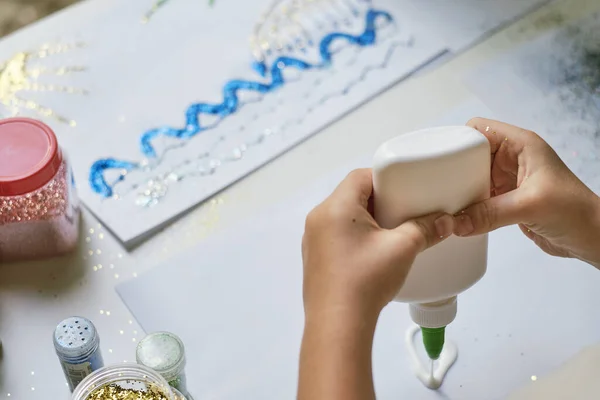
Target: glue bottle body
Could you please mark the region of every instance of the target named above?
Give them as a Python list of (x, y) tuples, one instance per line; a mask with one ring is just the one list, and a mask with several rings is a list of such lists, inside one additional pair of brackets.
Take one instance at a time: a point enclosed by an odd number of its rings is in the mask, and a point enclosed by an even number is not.
[[(490, 193), (490, 151), (489, 142), (480, 132), (465, 126), (426, 129), (402, 135), (383, 143), (376, 152), (373, 163), (374, 205), (375, 218), (382, 228), (392, 229), (413, 218), (436, 212), (456, 214), (471, 204), (488, 198)], [(473, 285), (484, 276), (487, 265), (487, 235), (466, 238), (453, 236), (420, 254), (416, 259), (402, 287), (394, 300), (409, 303), (411, 317), (420, 327), (433, 328), (444, 327), (455, 319), (457, 308), (456, 296)]]

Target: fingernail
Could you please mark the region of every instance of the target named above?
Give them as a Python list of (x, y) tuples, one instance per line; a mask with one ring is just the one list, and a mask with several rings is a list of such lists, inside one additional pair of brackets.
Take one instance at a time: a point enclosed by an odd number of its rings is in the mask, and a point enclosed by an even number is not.
[(434, 222), (437, 235), (441, 238), (444, 238), (451, 235), (453, 231), (454, 223), (453, 218), (449, 215), (443, 215), (435, 220)]
[(455, 228), (454, 233), (459, 236), (465, 236), (473, 232), (474, 230), (473, 224), (470, 216), (463, 212), (455, 217)]

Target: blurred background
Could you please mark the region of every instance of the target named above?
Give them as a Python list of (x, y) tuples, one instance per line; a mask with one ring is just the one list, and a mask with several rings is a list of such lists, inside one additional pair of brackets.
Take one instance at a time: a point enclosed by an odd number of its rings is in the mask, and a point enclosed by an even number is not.
[(0, 38), (43, 17), (79, 1), (80, 0), (0, 0)]

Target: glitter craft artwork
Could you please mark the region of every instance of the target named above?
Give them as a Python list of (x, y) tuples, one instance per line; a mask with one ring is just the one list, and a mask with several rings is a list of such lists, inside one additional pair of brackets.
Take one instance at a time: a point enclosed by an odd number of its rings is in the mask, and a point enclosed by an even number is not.
[[(267, 68), (265, 64), (263, 76), (271, 78), (268, 82), (241, 80), (232, 80), (226, 83), (223, 89), (224, 101), (218, 104), (199, 103), (191, 105), (186, 112), (186, 122), (183, 128), (164, 127), (150, 130), (140, 136), (140, 146), (142, 155), (151, 160), (156, 160), (158, 155), (152, 143), (157, 137), (167, 137), (186, 141), (205, 131), (215, 127), (215, 123), (204, 123), (201, 116), (216, 117), (220, 121), (235, 113), (242, 105), (238, 95), (239, 91), (249, 91), (264, 95), (271, 93), (284, 86), (287, 82), (284, 76), (284, 71), (290, 69), (299, 71), (316, 70), (322, 70), (328, 68), (331, 64), (334, 53), (332, 49), (334, 42), (340, 40), (359, 48), (375, 45), (377, 36), (377, 23), (380, 19), (387, 23), (393, 23), (393, 17), (388, 12), (370, 9), (365, 13), (365, 27), (362, 34), (354, 35), (343, 32), (335, 32), (324, 35), (317, 47), (319, 62), (310, 62), (297, 57), (282, 55), (275, 58)], [(92, 190), (104, 198), (112, 197), (114, 185), (124, 180), (129, 171), (146, 167), (148, 163), (106, 158), (97, 161), (92, 165), (89, 176), (89, 183)], [(109, 170), (117, 170), (121, 171), (115, 182), (107, 182), (103, 173)]]
[[(153, 16), (164, 6), (170, 1), (168, 0), (155, 0), (155, 1), (150, 10), (144, 15), (142, 19), (142, 23), (148, 23)], [(209, 5), (212, 6), (214, 5), (214, 0), (209, 0)]]
[[(260, 145), (275, 133), (282, 134), (291, 128), (301, 125), (312, 112), (330, 101), (350, 93), (354, 87), (364, 81), (371, 73), (386, 69), (394, 52), (399, 48), (412, 46), (412, 38), (406, 41), (393, 40), (389, 45), (382, 62), (365, 68), (358, 76), (350, 81), (340, 90), (323, 95), (319, 100), (309, 106), (297, 116), (285, 121), (276, 128), (264, 130), (233, 149), (223, 156), (210, 158), (214, 150), (224, 138), (220, 138), (210, 146), (210, 150), (203, 153), (193, 159), (185, 159), (175, 165), (168, 171), (145, 180), (143, 185), (136, 183), (112, 196), (125, 196), (136, 190), (141, 189), (137, 194), (135, 202), (138, 206), (149, 207), (155, 205), (160, 199), (166, 195), (169, 186), (189, 178), (207, 176), (213, 174), (220, 168), (229, 163), (241, 160), (249, 150)], [(319, 78), (309, 84), (304, 97), (321, 85), (323, 79)], [(188, 172), (184, 170), (193, 162), (203, 162), (207, 165)], [(351, 59), (345, 66), (351, 66), (357, 59)], [(273, 114), (279, 109), (275, 107), (266, 113)]]
[[(0, 64), (0, 103), (8, 112), (8, 116), (17, 116), (23, 110), (33, 111), (41, 116), (51, 118), (74, 127), (76, 122), (59, 114), (52, 109), (27, 99), (24, 94), (28, 92), (60, 92), (70, 94), (87, 94), (86, 90), (72, 87), (38, 83), (38, 78), (43, 75), (62, 76), (68, 74), (82, 72), (87, 69), (82, 66), (68, 66), (53, 68), (32, 65), (34, 61), (55, 55), (61, 54), (84, 46), (80, 43), (65, 45), (46, 45), (33, 52), (19, 52), (8, 60)], [(0, 109), (0, 117), (3, 115)]]

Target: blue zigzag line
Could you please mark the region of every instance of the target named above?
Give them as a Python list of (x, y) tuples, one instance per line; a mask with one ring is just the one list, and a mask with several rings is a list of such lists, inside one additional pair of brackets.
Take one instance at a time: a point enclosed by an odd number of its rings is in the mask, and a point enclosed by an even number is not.
[[(333, 53), (330, 48), (333, 42), (339, 39), (345, 40), (350, 44), (362, 47), (373, 45), (376, 40), (376, 20), (380, 17), (391, 23), (394, 19), (388, 12), (371, 9), (366, 13), (366, 25), (362, 34), (355, 36), (340, 32), (334, 32), (325, 36), (319, 44), (320, 63), (314, 64), (295, 58), (287, 56), (281, 56), (273, 61), (269, 69), (263, 63), (260, 69), (265, 72), (265, 76), (270, 73), (271, 79), (270, 83), (240, 80), (233, 80), (226, 83), (223, 89), (223, 102), (218, 104), (197, 103), (190, 106), (186, 112), (186, 124), (185, 128), (162, 127), (145, 132), (140, 139), (141, 152), (148, 158), (155, 158), (157, 154), (152, 144), (153, 139), (163, 136), (186, 140), (212, 127), (202, 125), (200, 117), (204, 115), (216, 116), (222, 119), (236, 112), (240, 106), (238, 91), (242, 90), (253, 91), (264, 94), (274, 91), (286, 83), (283, 73), (286, 68), (294, 68), (300, 70), (324, 68), (330, 65)], [(140, 164), (135, 162), (107, 158), (96, 161), (91, 168), (89, 178), (89, 183), (93, 191), (104, 197), (111, 197), (113, 193), (113, 187), (116, 183), (125, 179), (125, 175), (121, 174), (117, 181), (110, 185), (104, 177), (104, 172), (108, 170), (117, 169), (129, 171), (140, 168)]]

